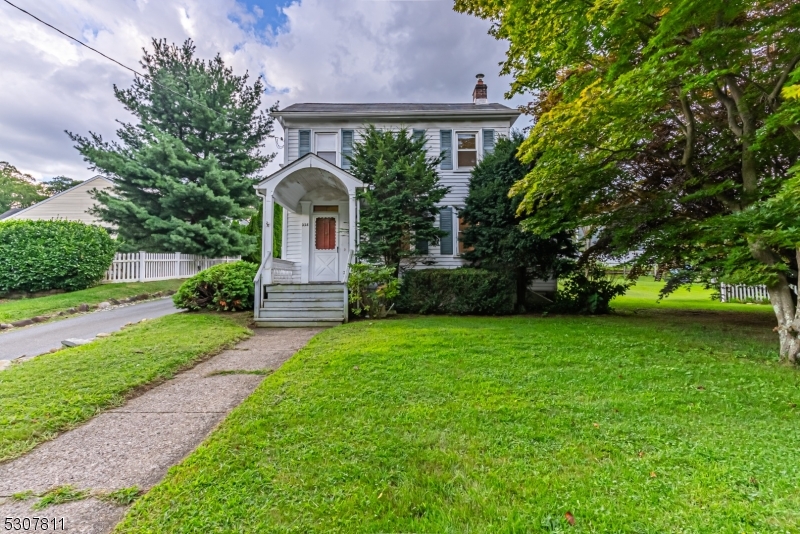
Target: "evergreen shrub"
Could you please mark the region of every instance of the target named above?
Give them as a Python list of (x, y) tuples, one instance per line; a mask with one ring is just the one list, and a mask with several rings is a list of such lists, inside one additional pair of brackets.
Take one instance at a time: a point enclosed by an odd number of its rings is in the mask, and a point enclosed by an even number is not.
[(58, 289), (73, 291), (87, 288), (99, 282), (112, 263), (116, 250), (116, 243), (103, 228), (78, 222), (59, 220), (14, 220), (0, 222), (0, 294), (16, 291), (34, 292)]
[(254, 305), (254, 279), (258, 270), (258, 265), (244, 261), (222, 264), (211, 267), (186, 280), (172, 298), (177, 307), (194, 311), (204, 309), (210, 309), (220, 311), (234, 311), (252, 309)]
[(469, 268), (433, 269), (409, 270), (404, 273), (397, 303), (398, 310), (409, 313), (431, 314), (484, 315), (504, 315), (513, 313), (516, 299), (516, 286), (514, 276), (506, 272)]

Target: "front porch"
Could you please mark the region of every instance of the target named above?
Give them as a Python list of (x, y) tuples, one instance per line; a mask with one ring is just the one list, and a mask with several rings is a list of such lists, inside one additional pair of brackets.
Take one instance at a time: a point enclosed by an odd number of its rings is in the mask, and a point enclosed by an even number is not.
[[(255, 319), (259, 326), (310, 326), (339, 323), (347, 321), (347, 279), (356, 248), (358, 210), (355, 191), (364, 184), (345, 171), (314, 154), (308, 154), (273, 174), (256, 186), (257, 193), (263, 200), (262, 262), (255, 279)], [(273, 215), (276, 202), (284, 208), (283, 257), (273, 258)]]

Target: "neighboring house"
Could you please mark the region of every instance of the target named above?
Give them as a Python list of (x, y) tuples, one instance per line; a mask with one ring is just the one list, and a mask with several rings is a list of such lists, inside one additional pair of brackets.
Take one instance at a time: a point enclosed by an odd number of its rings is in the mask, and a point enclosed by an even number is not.
[[(356, 192), (365, 185), (350, 174), (348, 157), (366, 123), (382, 129), (407, 128), (412, 135), (424, 136), (428, 153), (432, 157), (445, 153), (439, 171), (441, 183), (450, 187), (450, 192), (442, 201), (436, 224), (448, 233), (438, 245), (430, 245), (420, 264), (443, 268), (464, 266), (459, 238), (459, 210), (464, 206), (472, 170), (485, 154), (492, 150), (498, 137), (508, 135), (520, 112), (500, 104), (487, 102), (487, 87), (479, 77), (471, 103), (439, 104), (351, 104), (319, 103), (295, 104), (274, 113), (284, 130), (284, 166), (255, 186), (264, 203), (263, 260), (256, 278), (255, 321), (262, 326), (309, 326), (340, 323), (347, 320), (347, 279), (350, 265), (356, 257), (358, 208)], [(272, 222), (275, 202), (284, 208), (282, 251), (280, 260), (272, 257)], [(553, 290), (554, 280), (534, 289), (542, 291)]]
[(20, 211), (25, 208), (13, 208), (1, 214), (0, 215), (0, 220), (6, 219), (12, 215)]
[(83, 222), (89, 224), (100, 224), (100, 221), (88, 212), (96, 203), (90, 194), (91, 190), (96, 189), (100, 190), (112, 187), (113, 183), (107, 178), (98, 175), (83, 182), (69, 189), (9, 215), (5, 220), (53, 220), (57, 219)]

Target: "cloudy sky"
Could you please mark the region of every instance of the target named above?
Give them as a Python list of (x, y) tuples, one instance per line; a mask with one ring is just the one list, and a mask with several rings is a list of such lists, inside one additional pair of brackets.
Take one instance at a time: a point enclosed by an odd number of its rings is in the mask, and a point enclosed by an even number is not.
[[(488, 22), (453, 12), (451, 0), (11, 0), (13, 3), (127, 65), (137, 68), (142, 48), (148, 45), (152, 37), (164, 37), (176, 43), (192, 37), (202, 58), (218, 54), (239, 73), (263, 75), (270, 89), (263, 99), (265, 108), (279, 99), (281, 107), (297, 102), (469, 102), (477, 71), (487, 74), (490, 101), (501, 102), (510, 82), (497, 76), (507, 46), (487, 35)], [(131, 82), (133, 74), (72, 42), (0, 0), (0, 161), (7, 161), (40, 180), (62, 174), (82, 180), (92, 175), (63, 130), (86, 134), (91, 131), (113, 138), (117, 120), (131, 120), (112, 94), (113, 83), (126, 88)], [(505, 103), (512, 106), (525, 102), (523, 97)]]

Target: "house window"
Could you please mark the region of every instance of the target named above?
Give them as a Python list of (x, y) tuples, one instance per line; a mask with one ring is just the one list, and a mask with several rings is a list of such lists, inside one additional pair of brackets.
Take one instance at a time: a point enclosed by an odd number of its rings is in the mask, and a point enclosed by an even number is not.
[(466, 169), (475, 167), (477, 163), (477, 133), (471, 133), (459, 132), (457, 135), (457, 165), (459, 169)]
[(315, 146), (316, 154), (323, 159), (335, 165), (337, 164), (337, 134), (333, 133), (318, 133), (315, 137)]

